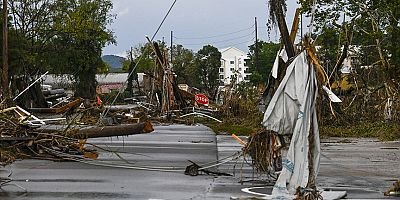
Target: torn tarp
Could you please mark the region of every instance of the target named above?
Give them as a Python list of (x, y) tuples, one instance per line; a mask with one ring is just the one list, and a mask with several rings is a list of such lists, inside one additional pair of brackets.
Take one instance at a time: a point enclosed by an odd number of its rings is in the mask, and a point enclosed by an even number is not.
[[(292, 134), (290, 146), (287, 154), (287, 158), (283, 160), (283, 169), (276, 183), (272, 193), (274, 197), (290, 198), (294, 197), (297, 187), (306, 188), (310, 179), (315, 181), (315, 177), (318, 172), (320, 153), (320, 147), (318, 126), (315, 105), (317, 94), (317, 81), (314, 69), (307, 61), (307, 53), (304, 51), (296, 57), (287, 69), (285, 76), (271, 100), (266, 110), (262, 124), (268, 129), (276, 132), (279, 134)], [(311, 133), (313, 137), (313, 144), (310, 145), (308, 137)], [(313, 169), (309, 169), (309, 162), (312, 162)], [(309, 153), (313, 156), (311, 161), (308, 157)], [(310, 146), (313, 147), (310, 152)]]

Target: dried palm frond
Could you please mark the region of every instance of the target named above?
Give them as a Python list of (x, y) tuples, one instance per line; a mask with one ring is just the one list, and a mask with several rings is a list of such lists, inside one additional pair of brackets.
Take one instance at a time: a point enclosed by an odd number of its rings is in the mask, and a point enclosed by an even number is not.
[(282, 13), (284, 16), (287, 10), (287, 7), (286, 0), (268, 0), (269, 11), (270, 19), (273, 25), (276, 25), (278, 18), (277, 16), (281, 15)]

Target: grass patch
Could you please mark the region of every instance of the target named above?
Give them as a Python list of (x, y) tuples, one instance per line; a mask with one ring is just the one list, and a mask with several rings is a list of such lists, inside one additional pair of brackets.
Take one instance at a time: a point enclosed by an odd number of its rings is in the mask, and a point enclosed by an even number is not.
[(262, 128), (261, 123), (262, 118), (262, 114), (260, 113), (255, 113), (254, 116), (250, 117), (226, 117), (222, 119), (223, 123), (219, 123), (215, 121), (206, 120), (202, 120), (201, 123), (209, 127), (217, 134), (232, 134), (244, 136), (248, 136), (252, 134), (252, 133), (256, 133), (258, 130)]
[(243, 135), (247, 136), (257, 131), (257, 129), (258, 128), (244, 125), (233, 124), (224, 122), (222, 123), (209, 122), (204, 124), (209, 127), (217, 134), (228, 134)]
[(375, 122), (364, 122), (361, 123), (343, 126), (328, 126), (330, 125), (320, 127), (320, 135), (323, 137), (347, 137), (366, 138), (370, 137), (379, 139), (382, 141), (390, 141), (400, 139), (400, 125), (395, 123)]

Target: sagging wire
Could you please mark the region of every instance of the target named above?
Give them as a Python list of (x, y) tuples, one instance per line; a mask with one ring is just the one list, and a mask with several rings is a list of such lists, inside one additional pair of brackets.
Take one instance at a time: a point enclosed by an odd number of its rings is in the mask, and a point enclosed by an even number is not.
[(8, 170), (8, 175), (4, 177), (0, 176), (0, 190), (4, 190), (2, 188), (5, 186), (14, 186), (23, 190), (25, 191), (23, 192), (27, 192), (27, 189), (15, 183), (11, 183), (14, 181), (11, 177), (13, 173), (11, 170)]
[[(250, 36), (254, 35), (255, 31), (252, 32), (245, 35), (238, 36), (234, 38), (232, 38), (216, 41), (212, 41), (208, 43), (214, 43), (212, 44), (219, 43), (223, 43), (236, 40), (245, 38), (249, 38), (247, 37)], [(204, 45), (204, 41), (203, 43), (193, 43), (183, 44), (186, 45), (190, 46), (199, 45)]]
[[(179, 167), (167, 167), (143, 166), (129, 165), (110, 163), (111, 162), (97, 161), (84, 159), (81, 157), (68, 154), (51, 149), (44, 146), (40, 145), (44, 150), (57, 156), (61, 157), (66, 160), (74, 161), (91, 165), (107, 167), (118, 168), (126, 169), (141, 170), (149, 171), (170, 172), (184, 172), (185, 168)], [(220, 163), (200, 168), (198, 170), (207, 169), (214, 167), (224, 164), (237, 158), (237, 153), (234, 154), (225, 158), (226, 161), (221, 160), (215, 161), (213, 162), (218, 162)]]
[[(118, 92), (116, 96), (108, 108), (105, 108), (100, 117), (97, 123), (97, 124), (101, 124), (104, 118), (108, 113), (110, 110), (112, 105), (114, 105), (117, 99), (122, 93), (122, 92), (126, 86), (130, 77), (131, 77), (139, 64), (142, 60), (144, 56), (144, 54), (142, 54), (139, 58), (132, 70), (130, 72), (127, 79), (124, 83), (120, 90)], [(174, 0), (168, 11), (161, 22), (157, 29), (153, 35), (151, 39), (151, 43), (152, 42), (158, 33), (164, 23), (166, 19), (169, 15), (177, 0)]]
[(183, 38), (179, 37), (172, 37), (174, 38), (180, 40), (178, 39), (185, 40), (193, 40), (208, 39), (221, 37), (229, 35), (231, 35), (242, 32), (252, 29), (255, 27), (254, 23), (251, 27), (247, 28), (232, 32), (228, 33), (226, 33), (218, 35), (211, 36), (199, 37), (181, 37)]
[(173, 168), (169, 169), (165, 169), (158, 167), (153, 167), (139, 166), (129, 165), (117, 164), (109, 163), (98, 161), (92, 161), (83, 159), (79, 156), (75, 156), (61, 152), (42, 146), (41, 146), (43, 149), (57, 156), (61, 157), (66, 160), (74, 161), (91, 165), (106, 167), (118, 168), (127, 169), (142, 170), (151, 171), (170, 172), (183, 172), (183, 170), (181, 169), (175, 169)]
[[(238, 158), (241, 156), (241, 151), (239, 151), (231, 155), (227, 156), (223, 158), (217, 160), (202, 164), (203, 165), (211, 165), (199, 169), (207, 169), (221, 165)], [(87, 142), (84, 144), (90, 145), (101, 150), (114, 154), (119, 158), (124, 161), (128, 163), (120, 154), (119, 156), (120, 153), (136, 155), (140, 155), (149, 157), (151, 157), (144, 154), (133, 153), (123, 152), (112, 151), (111, 149), (107, 149), (98, 145), (96, 145), (92, 143), (87, 143)], [(77, 141), (78, 139), (71, 138), (69, 137), (51, 134), (45, 133), (37, 133), (43, 135), (44, 135), (57, 137), (73, 141)], [(176, 169), (176, 167), (158, 167), (161, 168), (165, 168), (163, 169), (169, 168), (173, 169), (172, 168)], [(150, 166), (141, 166), (139, 167), (152, 168), (151, 166)], [(44, 147), (45, 149), (49, 149), (47, 147), (41, 146)], [(78, 155), (77, 158), (80, 158)], [(70, 154), (66, 154), (64, 155), (68, 155)], [(227, 160), (229, 161), (224, 161)]]

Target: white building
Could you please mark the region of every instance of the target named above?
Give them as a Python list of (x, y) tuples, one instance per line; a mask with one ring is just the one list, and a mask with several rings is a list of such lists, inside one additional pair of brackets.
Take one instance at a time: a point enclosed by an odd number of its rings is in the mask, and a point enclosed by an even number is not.
[(243, 81), (248, 83), (250, 79), (250, 75), (249, 70), (247, 65), (248, 59), (248, 57), (246, 53), (234, 47), (230, 47), (228, 48), (222, 49), (220, 50), (221, 54), (221, 66), (219, 70), (219, 80), (220, 80), (225, 84), (223, 85), (227, 85), (231, 83), (231, 81), (235, 81), (235, 83), (239, 83)]

